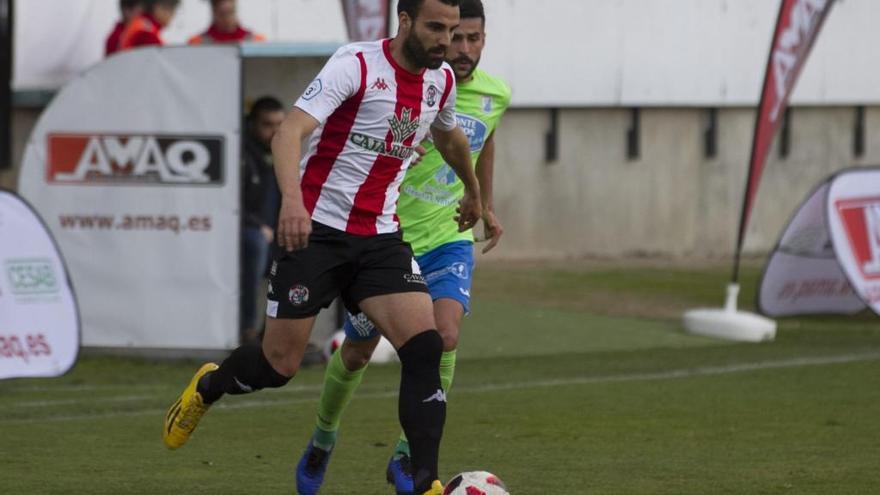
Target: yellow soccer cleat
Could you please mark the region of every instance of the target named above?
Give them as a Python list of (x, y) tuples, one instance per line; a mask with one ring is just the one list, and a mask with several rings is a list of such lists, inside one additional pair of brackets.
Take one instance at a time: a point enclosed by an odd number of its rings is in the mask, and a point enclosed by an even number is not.
[(163, 432), (163, 440), (167, 448), (176, 449), (184, 445), (188, 440), (201, 418), (210, 406), (204, 403), (201, 395), (196, 389), (198, 382), (204, 375), (219, 368), (216, 363), (206, 363), (196, 372), (188, 385), (166, 414)]
[(444, 488), (439, 480), (435, 480), (432, 484), (430, 489), (423, 494), (425, 495), (442, 495)]

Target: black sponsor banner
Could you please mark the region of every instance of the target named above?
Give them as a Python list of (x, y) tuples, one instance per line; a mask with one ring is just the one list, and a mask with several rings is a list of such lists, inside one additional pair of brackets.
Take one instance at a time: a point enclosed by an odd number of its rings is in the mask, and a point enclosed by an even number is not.
[(46, 181), (52, 183), (71, 183), (75, 184), (92, 183), (127, 185), (159, 184), (164, 185), (222, 185), (224, 181), (224, 138), (216, 136), (82, 134), (52, 133), (47, 139)]

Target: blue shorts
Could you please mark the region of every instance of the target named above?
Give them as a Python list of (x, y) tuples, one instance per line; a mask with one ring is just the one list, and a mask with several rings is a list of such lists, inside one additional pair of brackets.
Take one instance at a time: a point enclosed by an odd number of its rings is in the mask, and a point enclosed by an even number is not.
[[(438, 247), (415, 258), (427, 283), (433, 301), (445, 298), (458, 301), (462, 306), (466, 315), (470, 311), (470, 294), (474, 264), (473, 243), (466, 241), (456, 241)], [(364, 341), (369, 340), (379, 335), (374, 325), (362, 312), (357, 315), (348, 314), (344, 325), (345, 337), (355, 341)]]

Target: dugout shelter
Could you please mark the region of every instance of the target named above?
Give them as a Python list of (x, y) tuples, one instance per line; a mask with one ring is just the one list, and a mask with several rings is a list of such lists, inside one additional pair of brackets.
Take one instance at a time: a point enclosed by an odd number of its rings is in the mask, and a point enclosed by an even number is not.
[[(240, 169), (244, 114), (250, 102), (262, 95), (274, 95), (290, 106), (339, 45), (319, 44), (248, 43), (239, 45), (153, 47), (120, 53), (95, 65), (65, 85), (45, 109), (27, 141), (17, 189), (43, 217), (68, 261), (71, 279), (77, 287), (82, 321), (82, 345), (90, 347), (175, 352), (191, 356), (197, 351), (222, 351), (238, 345), (239, 305)], [(331, 334), (337, 319), (333, 312), (323, 312), (314, 334)]]

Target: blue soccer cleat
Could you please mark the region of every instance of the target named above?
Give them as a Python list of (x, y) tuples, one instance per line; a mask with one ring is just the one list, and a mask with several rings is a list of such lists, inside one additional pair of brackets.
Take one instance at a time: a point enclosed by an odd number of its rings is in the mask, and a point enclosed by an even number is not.
[(313, 495), (317, 494), (322, 484), (332, 450), (324, 450), (315, 446), (311, 438), (297, 466), (296, 477), (297, 491), (299, 495)]
[(388, 464), (386, 472), (386, 478), (389, 484), (394, 485), (397, 495), (414, 495), (414, 484), (411, 471), (411, 462), (409, 456), (404, 454), (392, 456)]

